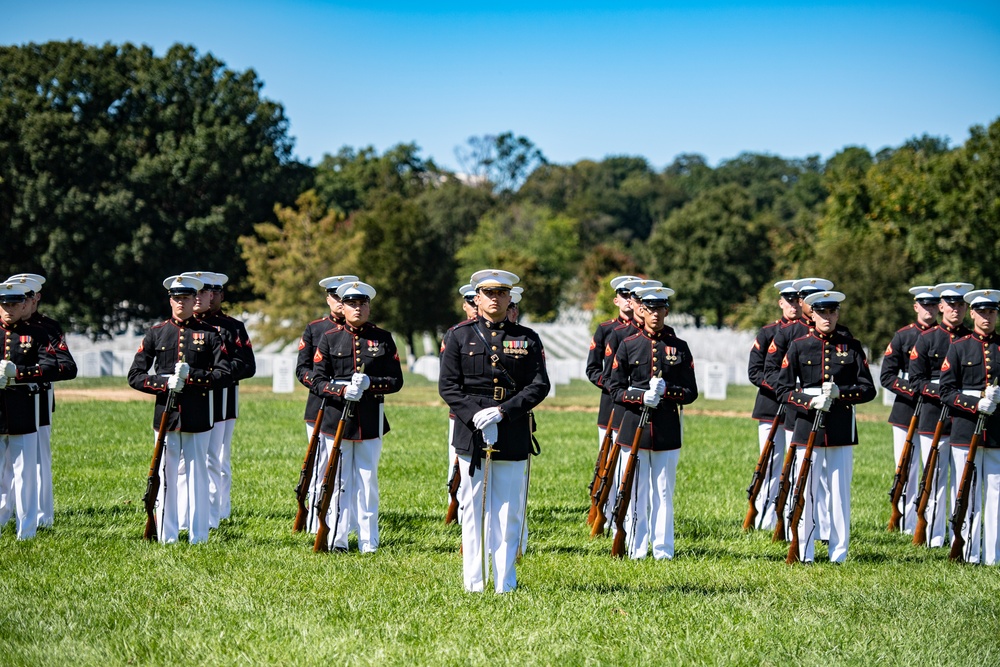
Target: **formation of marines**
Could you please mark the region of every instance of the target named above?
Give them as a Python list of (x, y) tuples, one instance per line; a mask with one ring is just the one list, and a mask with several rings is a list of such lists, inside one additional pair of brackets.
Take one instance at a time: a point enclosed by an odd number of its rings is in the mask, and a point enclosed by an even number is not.
[[(915, 544), (952, 548), (952, 559), (994, 565), (1000, 553), (1000, 429), (993, 419), (1000, 396), (1000, 336), (996, 332), (1000, 292), (953, 282), (912, 287), (915, 321), (896, 332), (884, 355), (879, 383), (896, 396), (890, 413), (896, 470), (891, 529), (913, 537)], [(813, 562), (820, 542), (832, 563), (843, 563), (849, 550), (853, 446), (858, 444), (855, 408), (878, 393), (862, 345), (839, 321), (844, 296), (828, 279), (808, 278), (775, 282), (781, 317), (760, 329), (749, 352), (748, 377), (758, 389), (753, 411), (760, 454), (751, 484), (745, 529), (774, 531), (774, 539), (790, 541), (788, 562)], [(449, 329), (441, 341), (438, 390), (449, 409), (448, 474), (461, 527), (464, 587), (472, 593), (492, 588), (501, 594), (517, 588), (516, 566), (528, 543), (526, 515), (531, 457), (539, 452), (533, 411), (551, 390), (540, 337), (518, 322), (519, 277), (507, 270), (478, 270), (459, 290), (467, 318)], [(602, 392), (597, 417), (599, 447), (591, 489), (591, 535), (612, 534), (614, 556), (668, 560), (674, 557), (674, 490), (683, 435), (684, 407), (699, 397), (691, 347), (666, 322), (674, 290), (654, 280), (624, 274), (611, 280), (617, 317), (597, 325), (586, 364), (587, 377)], [(155, 539), (170, 544), (186, 529), (191, 543), (203, 542), (231, 514), (231, 441), (238, 412), (238, 383), (256, 373), (252, 344), (243, 323), (221, 312), (226, 275), (197, 270), (165, 279), (171, 317), (147, 330), (128, 373), (131, 387), (156, 396), (152, 428), (164, 446), (157, 467)], [(383, 437), (390, 430), (383, 399), (403, 386), (399, 353), (391, 334), (370, 322), (375, 288), (351, 274), (322, 279), (329, 315), (308, 324), (299, 342), (296, 377), (309, 391), (304, 417), (310, 448), (303, 469), (306, 531), (317, 534), (317, 550), (348, 551), (352, 533), (361, 554), (379, 549), (379, 466)], [(51, 382), (75, 378), (76, 367), (60, 326), (36, 311), (44, 276), (21, 273), (0, 284), (0, 326), (5, 340), (0, 366), (0, 528), (15, 516), (18, 539), (28, 539), (53, 520), (50, 432), (54, 405)]]

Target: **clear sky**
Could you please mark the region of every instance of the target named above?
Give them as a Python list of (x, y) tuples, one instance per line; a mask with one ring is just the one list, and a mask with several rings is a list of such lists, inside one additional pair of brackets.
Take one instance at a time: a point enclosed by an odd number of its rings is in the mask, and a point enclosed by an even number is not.
[(170, 2), (107, 0), (0, 0), (0, 45), (73, 39), (93, 44), (130, 42), (149, 44), (161, 56), (173, 42), (189, 43), (238, 70), (253, 69), (264, 82), (264, 95), (283, 104), (298, 158), (314, 163), (343, 146), (373, 146), (380, 152), (400, 142), (415, 142), (442, 167), (458, 168), (454, 152), (470, 136), (510, 131), (530, 138), (552, 162), (567, 163), (613, 155), (641, 155), (661, 169), (682, 152), (702, 153), (712, 164), (745, 151), (769, 152), (787, 157), (829, 156), (847, 145), (863, 145), (874, 151), (925, 133), (963, 143), (972, 124), (988, 124), (1000, 115), (1000, 2), (848, 1), (816, 2), (729, 2), (722, 0), (667, 2), (521, 2), (339, 2), (320, 0), (174, 0)]

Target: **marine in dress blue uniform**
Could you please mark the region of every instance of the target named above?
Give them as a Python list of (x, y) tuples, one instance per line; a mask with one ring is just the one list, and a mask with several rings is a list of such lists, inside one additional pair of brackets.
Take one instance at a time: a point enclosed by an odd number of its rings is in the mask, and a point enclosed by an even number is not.
[[(934, 291), (934, 286), (914, 286), (909, 291), (914, 297), (913, 309), (916, 315), (915, 321), (899, 329), (894, 335), (883, 356), (879, 383), (895, 396), (888, 420), (892, 427), (893, 439), (893, 471), (898, 465), (906, 439), (906, 434), (916, 406), (918, 395), (909, 379), (909, 355), (920, 335), (936, 325), (936, 318), (939, 311), (940, 295)], [(901, 498), (903, 519), (902, 533), (912, 535), (915, 525), (921, 466), (916, 463), (918, 457), (912, 457), (909, 471)], [(915, 443), (919, 448), (919, 434), (914, 434)]]
[[(792, 341), (788, 348), (778, 376), (777, 396), (779, 401), (787, 404), (796, 419), (791, 441), (796, 446), (794, 466), (796, 486), (816, 409), (826, 410), (825, 427), (816, 437), (811, 471), (805, 489), (803, 518), (798, 526), (789, 525), (789, 530), (797, 530), (800, 549), (799, 560), (806, 563), (814, 561), (814, 541), (821, 538), (814, 530), (818, 502), (827, 502), (830, 525), (829, 558), (831, 562), (843, 562), (847, 556), (850, 538), (851, 481), (853, 472), (853, 445), (858, 443), (854, 405), (872, 400), (877, 393), (864, 351), (859, 341), (837, 328), (843, 292), (823, 291), (806, 296), (806, 303), (812, 308), (814, 327), (808, 334)], [(820, 499), (817, 492), (824, 480), (828, 493)], [(793, 502), (786, 505), (791, 515)]]
[(207, 454), (211, 432), (215, 419), (212, 389), (227, 384), (230, 368), (223, 340), (214, 329), (195, 318), (193, 309), (196, 294), (203, 284), (200, 280), (178, 275), (165, 279), (164, 284), (170, 297), (171, 317), (147, 330), (128, 373), (128, 383), (136, 390), (156, 396), (156, 402), (152, 424), (154, 435), (166, 406), (169, 391), (178, 392), (177, 410), (169, 415), (157, 505), (158, 540), (163, 543), (176, 542), (179, 531), (178, 506), (178, 473), (181, 457), (184, 461), (189, 522), (189, 541), (193, 544), (208, 541), (210, 511)]
[(2, 343), (0, 362), (0, 465), (10, 469), (10, 479), (0, 511), (0, 529), (6, 524), (12, 515), (16, 518), (16, 534), (18, 540), (30, 539), (36, 534), (38, 521), (37, 465), (38, 429), (41, 384), (54, 379), (58, 371), (56, 358), (45, 330), (27, 321), (30, 308), (27, 299), (28, 288), (21, 282), (0, 282), (0, 336)]
[(349, 534), (356, 526), (359, 552), (371, 553), (377, 550), (380, 539), (378, 517), (380, 496), (378, 480), (378, 467), (384, 435), (391, 429), (384, 413), (384, 395), (399, 391), (404, 383), (397, 347), (390, 333), (369, 322), (371, 301), (376, 295), (375, 289), (366, 283), (355, 281), (340, 286), (336, 292), (344, 307), (345, 324), (327, 330), (318, 342), (314, 356), (310, 390), (327, 402), (320, 428), (328, 461), (340, 418), (349, 405), (354, 405), (347, 413), (341, 448), (340, 463), (334, 483), (335, 493), (326, 522), (333, 528), (330, 532), (330, 549), (337, 551), (347, 551)]
[[(328, 314), (322, 318), (310, 322), (305, 328), (299, 341), (295, 374), (299, 382), (309, 390), (313, 384), (313, 361), (319, 340), (325, 332), (344, 323), (343, 305), (336, 293), (338, 288), (346, 283), (358, 281), (359, 277), (352, 275), (339, 275), (325, 278), (319, 281), (319, 285), (325, 289)], [(321, 437), (311, 473), (307, 502), (308, 512), (306, 526), (308, 532), (315, 534), (318, 529), (315, 507), (322, 483), (324, 471), (322, 466), (329, 456), (329, 452), (324, 449), (323, 439)], [(306, 402), (304, 415), (307, 443), (312, 435), (317, 415), (323, 401), (321, 397), (309, 391)]]
[[(921, 333), (910, 351), (909, 381), (913, 391), (923, 394), (923, 406), (918, 425), (920, 437), (922, 470), (926, 465), (933, 437), (942, 409), (939, 390), (941, 368), (953, 341), (968, 336), (972, 332), (964, 323), (969, 307), (963, 296), (975, 288), (971, 283), (950, 282), (937, 284), (933, 290), (940, 295), (941, 320), (939, 324)], [(932, 486), (924, 518), (928, 521), (928, 542), (931, 547), (949, 546), (947, 518), (950, 514), (950, 504), (954, 501), (957, 474), (951, 454), (951, 433), (952, 417), (949, 411), (938, 446), (939, 452), (937, 467), (928, 478)]]
[(996, 331), (1000, 292), (991, 288), (967, 292), (963, 298), (970, 305), (973, 330), (971, 334), (952, 343), (941, 369), (940, 392), (942, 403), (951, 407), (953, 415), (951, 445), (953, 463), (960, 479), (965, 467), (971, 442), (979, 414), (988, 415), (977, 452), (969, 499), (969, 511), (961, 528), (966, 547), (963, 555), (967, 563), (1000, 564), (1000, 418), (995, 411), (1000, 398), (1000, 389), (996, 385), (1000, 372), (1000, 336)]
[[(779, 293), (778, 304), (783, 316), (759, 329), (750, 351), (748, 362), (748, 376), (751, 383), (759, 389), (751, 416), (757, 423), (759, 451), (763, 450), (779, 405), (773, 390), (764, 384), (764, 368), (767, 352), (778, 330), (801, 319), (800, 297), (794, 286), (796, 280), (783, 280), (773, 284)], [(774, 508), (786, 446), (786, 431), (780, 423), (775, 433), (771, 458), (763, 472), (764, 479), (755, 503), (758, 514), (758, 529), (770, 529), (775, 526), (776, 516)]]
[[(546, 397), (550, 388), (541, 341), (533, 331), (506, 319), (511, 287), (520, 279), (514, 274), (496, 268), (475, 272), (470, 283), (476, 287), (480, 316), (450, 328), (442, 343), (439, 393), (455, 416), (454, 445), (459, 458), (462, 479), (460, 504), (462, 513), (464, 585), (467, 591), (483, 592), (492, 563), (495, 592), (502, 593), (516, 589), (516, 557), (523, 521), (521, 505), (526, 462), (533, 449), (529, 413)], [(490, 471), (484, 494), (485, 470)]]
[(683, 438), (683, 406), (692, 403), (698, 396), (693, 357), (687, 343), (679, 338), (664, 324), (673, 290), (666, 287), (644, 287), (635, 291), (643, 309), (644, 329), (622, 341), (615, 353), (608, 387), (617, 408), (622, 409), (623, 416), (619, 427), (618, 440), (622, 447), (618, 469), (623, 471), (633, 443), (643, 407), (650, 408), (650, 420), (640, 435), (637, 467), (629, 501), (629, 515), (625, 523), (627, 551), (631, 559), (645, 558), (651, 547), (654, 559), (672, 559), (674, 555), (674, 523), (673, 496), (676, 479), (676, 470)]
[[(12, 276), (7, 280), (24, 284), (30, 288), (26, 295), (29, 312), (27, 318), (28, 323), (42, 328), (48, 336), (51, 353), (55, 355), (57, 363), (57, 370), (50, 381), (40, 384), (39, 403), (38, 451), (37, 479), (39, 527), (52, 527), (54, 519), (54, 499), (52, 478), (51, 427), (55, 404), (52, 382), (74, 379), (77, 375), (78, 368), (66, 342), (63, 329), (57, 321), (39, 312), (38, 307), (41, 297), (41, 290), (46, 281), (45, 277), (38, 274), (23, 273)], [(5, 471), (4, 481), (12, 478), (13, 471), (8, 468)], [(3, 488), (9, 488), (6, 483)]]

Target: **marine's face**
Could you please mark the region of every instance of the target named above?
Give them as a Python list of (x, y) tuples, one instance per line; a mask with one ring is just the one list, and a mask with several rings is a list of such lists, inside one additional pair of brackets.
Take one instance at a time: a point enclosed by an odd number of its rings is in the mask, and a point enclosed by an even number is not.
[(195, 294), (176, 294), (170, 296), (170, 303), (172, 316), (176, 319), (181, 320), (186, 320), (193, 316), (196, 298)]

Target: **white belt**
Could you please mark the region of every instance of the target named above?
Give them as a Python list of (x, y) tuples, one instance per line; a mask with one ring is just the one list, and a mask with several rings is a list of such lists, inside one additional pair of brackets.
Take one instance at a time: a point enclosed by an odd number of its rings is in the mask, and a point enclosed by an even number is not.
[(898, 377), (903, 380), (907, 380), (908, 382), (909, 377), (909, 373), (905, 371), (899, 371), (898, 373)]
[(823, 393), (821, 387), (812, 387), (810, 388), (805, 388), (801, 389), (801, 392), (807, 395), (814, 396), (819, 396)]
[(933, 385), (939, 385), (940, 380), (939, 378), (937, 379), (931, 379), (929, 383)]
[(963, 388), (961, 391), (962, 394), (972, 397), (981, 398), (984, 394), (984, 390), (980, 388)]

